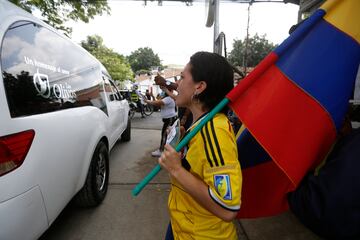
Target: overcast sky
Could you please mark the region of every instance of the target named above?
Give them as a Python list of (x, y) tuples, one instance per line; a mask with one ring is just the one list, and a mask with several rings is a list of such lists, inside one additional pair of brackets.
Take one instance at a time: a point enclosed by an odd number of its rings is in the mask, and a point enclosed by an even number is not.
[[(187, 63), (190, 56), (197, 51), (213, 51), (213, 27), (209, 28), (205, 26), (206, 19), (204, 2), (196, 2), (191, 6), (187, 6), (183, 3), (163, 1), (163, 6), (158, 6), (157, 2), (148, 2), (145, 7), (143, 1), (110, 0), (111, 15), (98, 16), (88, 24), (82, 23), (70, 23), (73, 28), (72, 39), (78, 43), (89, 35), (98, 34), (104, 39), (104, 44), (117, 52), (126, 56), (140, 47), (150, 47), (158, 54), (164, 65), (173, 64), (183, 65)], [(273, 3), (256, 3), (251, 6), (250, 25), (249, 31), (251, 36), (257, 33), (261, 35), (266, 34), (268, 40), (276, 44), (280, 43), (288, 37), (288, 29), (297, 22), (298, 6), (293, 4)], [(232, 48), (232, 44), (235, 39), (244, 39), (246, 34), (247, 14), (247, 4), (220, 2), (219, 32), (224, 32), (226, 36), (226, 42), (228, 53)]]

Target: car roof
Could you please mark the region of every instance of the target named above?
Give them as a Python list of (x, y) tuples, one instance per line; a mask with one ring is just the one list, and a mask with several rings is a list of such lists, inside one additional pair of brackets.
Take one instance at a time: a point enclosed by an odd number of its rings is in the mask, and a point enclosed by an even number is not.
[(95, 59), (102, 73), (106, 75), (111, 78), (107, 70), (100, 61), (83, 48), (77, 43), (68, 37), (61, 33), (53, 27), (46, 23), (24, 10), (19, 7), (8, 1), (4, 1), (0, 0), (0, 40), (2, 40), (4, 35), (6, 31), (10, 25), (17, 21), (26, 20), (34, 22), (42, 26), (44, 26), (55, 33), (60, 37), (64, 38), (68, 41), (72, 41), (73, 45), (77, 47), (94, 59)]

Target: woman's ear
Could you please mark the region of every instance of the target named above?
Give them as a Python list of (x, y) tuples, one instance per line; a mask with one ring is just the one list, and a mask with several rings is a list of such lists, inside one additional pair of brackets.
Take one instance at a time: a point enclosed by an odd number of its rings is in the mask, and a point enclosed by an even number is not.
[(197, 93), (195, 94), (200, 94), (206, 89), (207, 85), (208, 84), (204, 81), (200, 81), (197, 85), (196, 88), (195, 92)]

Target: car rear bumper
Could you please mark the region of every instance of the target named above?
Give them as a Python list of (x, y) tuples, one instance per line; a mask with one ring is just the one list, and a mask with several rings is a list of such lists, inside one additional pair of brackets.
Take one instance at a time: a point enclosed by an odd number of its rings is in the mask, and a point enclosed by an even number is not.
[(31, 189), (22, 194), (8, 200), (0, 203), (0, 239), (4, 240), (33, 239), (37, 239), (48, 227), (48, 223), (45, 209), (40, 189), (37, 185)]

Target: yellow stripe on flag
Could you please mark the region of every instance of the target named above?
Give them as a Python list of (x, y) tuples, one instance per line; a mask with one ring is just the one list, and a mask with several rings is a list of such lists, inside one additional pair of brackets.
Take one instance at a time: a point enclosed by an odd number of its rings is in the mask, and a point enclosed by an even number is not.
[(347, 34), (360, 43), (360, 0), (327, 0), (320, 8), (327, 12), (324, 17), (325, 20), (334, 26)]

